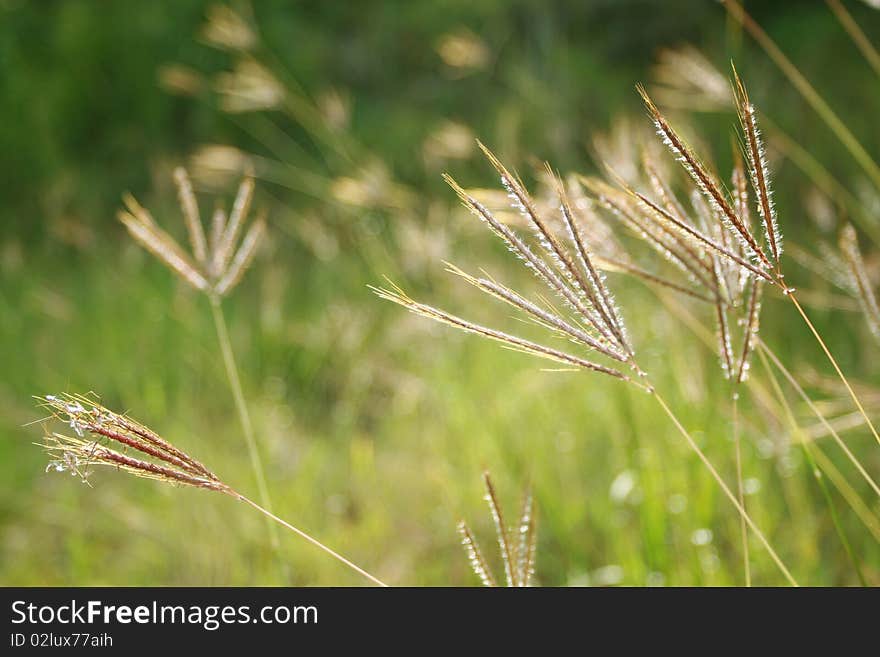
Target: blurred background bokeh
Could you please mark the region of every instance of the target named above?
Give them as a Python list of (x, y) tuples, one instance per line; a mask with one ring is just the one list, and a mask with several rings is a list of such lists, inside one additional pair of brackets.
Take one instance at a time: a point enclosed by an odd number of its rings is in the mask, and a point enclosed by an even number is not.
[[(562, 172), (594, 173), (603, 159), (651, 129), (633, 86), (657, 81), (663, 52), (690, 44), (725, 77), (732, 58), (774, 129), (767, 131), (781, 222), (789, 243), (817, 257), (849, 218), (870, 235), (880, 206), (876, 187), (779, 69), (719, 3), (704, 1), (447, 0), (442, 2), (122, 2), (1, 0), (0, 22), (0, 583), (10, 585), (355, 585), (360, 579), (292, 535), (283, 537), (282, 556), (290, 569), (279, 570), (260, 517), (225, 498), (97, 472), (87, 486), (46, 469), (32, 394), (96, 391), (107, 407), (127, 412), (193, 453), (238, 488), (255, 490), (206, 302), (130, 241), (115, 217), (123, 192), (132, 192), (172, 235), (185, 236), (170, 172), (181, 163), (191, 171), (205, 219), (216, 202), (228, 203), (243, 172), (257, 174), (256, 206), (268, 209), (269, 237), (250, 272), (224, 305), (277, 512), (392, 584), (437, 585), (475, 584), (454, 527), (465, 516), (487, 549), (494, 546), (479, 475), (489, 468), (504, 501), (513, 508), (527, 484), (534, 488), (539, 518), (537, 581), (543, 584), (734, 584), (742, 581), (737, 517), (700, 465), (648, 400), (597, 376), (543, 371), (539, 362), (434, 326), (379, 300), (366, 288), (387, 276), (420, 298), (484, 321), (512, 325), (507, 309), (488, 305), (444, 271), (443, 260), (489, 270), (528, 291), (533, 282), (461, 207), (439, 175), (447, 170), (468, 187), (495, 187), (495, 177), (474, 146), (478, 136), (531, 183), (544, 160)], [(825, 499), (790, 437), (784, 414), (745, 399), (743, 406), (749, 508), (801, 581), (814, 584), (857, 584)], [(732, 476), (727, 391), (712, 352), (643, 285), (611, 277), (641, 354), (705, 449)], [(871, 154), (880, 154), (878, 77), (825, 2), (751, 2), (745, 7), (809, 79)], [(880, 402), (874, 343), (852, 300), (816, 304), (814, 317), (848, 373)], [(789, 307), (770, 297), (761, 334), (832, 409), (841, 392), (827, 384), (828, 365)], [(724, 106), (680, 108), (667, 101), (727, 169), (735, 114)], [(837, 516), (869, 581), (880, 584), (880, 550), (876, 539), (836, 491)], [(857, 425), (845, 434), (870, 471), (880, 472), (877, 445)], [(880, 11), (852, 0), (844, 5), (869, 37), (880, 35)], [(828, 453), (876, 517), (878, 501), (831, 447)], [(774, 566), (756, 545), (753, 558), (756, 583), (781, 583)], [(835, 287), (805, 267), (802, 287), (834, 300)], [(796, 405), (808, 430), (816, 421)]]

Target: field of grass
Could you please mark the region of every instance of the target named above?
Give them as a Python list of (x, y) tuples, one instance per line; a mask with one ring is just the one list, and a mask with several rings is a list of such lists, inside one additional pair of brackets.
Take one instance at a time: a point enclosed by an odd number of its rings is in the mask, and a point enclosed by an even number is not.
[[(439, 174), (449, 170), (466, 187), (495, 188), (495, 175), (472, 146), (475, 135), (493, 147), (532, 184), (544, 159), (563, 172), (596, 173), (591, 139), (623, 115), (651, 130), (633, 85), (650, 81), (658, 50), (691, 41), (724, 71), (734, 55), (756, 104), (858, 198), (864, 218), (832, 196), (830, 228), (815, 219), (814, 183), (768, 134), (780, 221), (790, 251), (820, 256), (846, 218), (876, 226), (878, 190), (760, 48), (714, 3), (680, 1), (660, 13), (655, 3), (557, 3), (451, 3), (445, 12), (426, 3), (377, 3), (362, 9), (254, 2), (260, 42), (250, 53), (209, 47), (203, 26), (211, 6), (198, 2), (143, 5), (136, 18), (83, 1), (43, 7), (8, 2), (3, 9), (11, 84), (2, 100), (6, 205), (0, 235), (0, 584), (12, 585), (362, 585), (365, 580), (293, 535), (283, 535), (277, 557), (261, 517), (230, 498), (98, 470), (85, 486), (75, 477), (45, 471), (47, 458), (35, 445), (44, 432), (33, 394), (95, 391), (108, 408), (127, 413), (198, 458), (243, 493), (258, 495), (212, 322), (210, 304), (131, 241), (115, 218), (123, 191), (131, 191), (178, 240), (186, 239), (170, 176), (175, 165), (190, 166), (205, 215), (217, 197), (230, 204), (240, 170), (226, 171), (203, 145), (226, 144), (256, 155), (256, 207), (268, 210), (269, 236), (251, 269), (223, 305), (276, 512), (392, 585), (475, 585), (455, 524), (465, 518), (498, 571), (500, 562), (480, 476), (488, 469), (511, 518), (525, 487), (533, 489), (538, 520), (536, 582), (545, 585), (740, 585), (744, 582), (739, 515), (648, 394), (591, 373), (548, 371), (548, 364), (414, 316), (376, 297), (368, 288), (390, 278), (417, 298), (486, 324), (533, 337), (542, 335), (443, 270), (446, 259), (472, 272), (483, 268), (518, 291), (538, 292), (538, 283), (462, 208)], [(801, 584), (840, 585), (880, 584), (880, 501), (829, 437), (809, 443), (825, 460), (818, 480), (759, 357), (739, 402), (747, 509)], [(638, 350), (641, 365), (730, 485), (736, 482), (729, 383), (720, 376), (710, 309), (613, 272), (608, 277)], [(828, 99), (870, 154), (880, 154), (880, 135), (871, 127), (880, 101), (876, 76), (824, 3), (754, 11), (756, 17)], [(857, 302), (816, 273), (786, 259), (788, 278), (873, 417), (880, 408), (878, 349)], [(760, 334), (828, 415), (846, 423), (855, 411), (807, 328), (781, 294), (767, 290)], [(240, 114), (220, 110), (230, 94), (200, 86), (250, 58), (266, 63), (288, 91), (283, 105)], [(695, 137), (729, 169), (729, 134), (737, 116), (728, 111), (686, 118)], [(866, 427), (851, 421), (842, 436), (869, 473), (880, 478), (880, 448)], [(750, 540), (752, 581), (762, 586), (786, 583), (755, 537)], [(798, 427), (814, 432), (819, 423), (790, 386), (780, 381)], [(880, 34), (880, 12), (850, 1), (846, 5), (869, 35)], [(865, 506), (869, 527), (829, 478), (828, 463)], [(473, 65), (442, 57), (449, 34), (463, 39)], [(194, 77), (169, 94), (168, 62), (181, 62)], [(18, 31), (46, 35), (49, 46), (37, 58)], [(872, 276), (879, 246), (861, 233), (861, 243)], [(342, 118), (338, 128), (314, 127), (312, 111)], [(449, 131), (448, 120), (467, 135), (464, 148)]]

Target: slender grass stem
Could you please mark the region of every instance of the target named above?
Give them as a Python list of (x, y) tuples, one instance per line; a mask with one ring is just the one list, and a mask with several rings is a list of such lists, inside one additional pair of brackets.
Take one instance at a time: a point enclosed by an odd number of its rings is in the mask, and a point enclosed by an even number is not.
[(855, 392), (852, 388), (826, 344), (796, 298), (794, 292), (789, 292), (786, 296), (791, 300), (807, 325), (832, 365), (866, 423), (870, 429), (876, 441), (880, 444), (880, 437), (874, 425), (868, 416)]
[(374, 583), (382, 587), (389, 587), (385, 583), (358, 566), (338, 553), (305, 532), (292, 525), (257, 503), (234, 491), (233, 496), (242, 501), (248, 504), (267, 517), (267, 522), (274, 521), (289, 530), (295, 533), (356, 572), (365, 577)]
[[(210, 297), (213, 318), (218, 339), (221, 349), (226, 372), (245, 439), (261, 502), (264, 507), (263, 511), (271, 515), (272, 504), (265, 478), (264, 469), (255, 438), (253, 428), (243, 392), (220, 299), (217, 295)], [(280, 542), (277, 529), (272, 523), (267, 520), (267, 525), (273, 550), (278, 554), (280, 547)]]
[[(822, 472), (817, 466), (812, 454), (807, 440), (802, 435), (797, 439), (803, 450), (808, 465), (821, 490), (827, 504), (835, 530), (853, 567), (862, 586), (868, 586), (858, 561), (840, 522), (833, 499), (827, 486)], [(799, 435), (801, 430), (795, 418), (792, 410), (783, 392), (776, 376), (771, 369), (765, 353), (760, 350), (758, 354), (770, 380), (772, 388), (784, 410), (786, 418), (794, 435)]]
[(791, 586), (799, 586), (789, 570), (773, 548), (761, 530), (748, 514), (735, 495), (730, 489), (714, 466), (673, 412), (662, 397), (654, 389), (653, 396), (684, 438), (689, 446), (697, 455), (739, 513), (743, 520), (755, 534)]
[(880, 487), (868, 473), (837, 432), (815, 405), (791, 373), (771, 349), (758, 337), (758, 348), (764, 352), (769, 359), (812, 411), (861, 475), (879, 497), (880, 495)]
[[(745, 509), (742, 463), (741, 446), (738, 411), (739, 401), (738, 384), (735, 384), (734, 392), (732, 398), (732, 428), (734, 440), (737, 482), (737, 490), (739, 502), (743, 509)], [(747, 527), (744, 516), (740, 515), (740, 524), (743, 558), (745, 581), (746, 587), (751, 587), (751, 574), (750, 565)]]

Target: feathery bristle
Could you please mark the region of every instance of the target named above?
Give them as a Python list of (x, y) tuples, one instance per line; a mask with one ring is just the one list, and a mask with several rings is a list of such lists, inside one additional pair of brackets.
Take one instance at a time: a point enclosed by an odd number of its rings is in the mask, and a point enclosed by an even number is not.
[(632, 356), (633, 352), (628, 340), (625, 327), (612, 295), (605, 282), (604, 277), (593, 265), (589, 249), (582, 237), (575, 220), (571, 205), (561, 180), (553, 172), (548, 165), (547, 169), (552, 178), (560, 205), (560, 210), (569, 239), (574, 245), (580, 269), (572, 265), (573, 270), (580, 272), (581, 285), (593, 306), (599, 313), (617, 339), (620, 347)]
[(599, 266), (607, 271), (617, 271), (633, 275), (644, 280), (649, 283), (658, 285), (705, 302), (714, 302), (713, 298), (647, 271), (627, 262), (606, 258), (596, 258), (596, 261)]
[[(671, 238), (672, 233), (680, 237), (681, 229), (669, 227), (666, 222), (658, 221), (654, 214), (633, 207), (615, 190), (598, 181), (589, 182), (589, 187), (595, 193), (600, 204), (616, 217), (622, 220), (633, 233), (674, 266), (686, 274), (690, 279), (703, 285), (708, 289), (712, 289), (714, 285), (703, 270), (704, 264), (696, 264), (679, 248), (680, 240)], [(699, 244), (696, 240), (686, 236), (692, 243)]]
[[(745, 225), (751, 230), (752, 228), (751, 213), (749, 208), (748, 181), (744, 170), (742, 161), (739, 150), (734, 149), (735, 156), (735, 164), (732, 172), (731, 179), (735, 208)], [(742, 292), (745, 286), (748, 276), (746, 271), (741, 269), (738, 284), (739, 291)]]
[(536, 209), (529, 195), (522, 185), (504, 166), (498, 159), (483, 143), (478, 141), (478, 145), (500, 176), (502, 184), (508, 192), (514, 206), (532, 227), (541, 246), (547, 253), (565, 278), (565, 280), (578, 294), (587, 296), (592, 307), (590, 311), (596, 311), (599, 320), (605, 325), (603, 333), (611, 333), (622, 347), (624, 340), (621, 332), (611, 318), (607, 310), (593, 292), (592, 285), (584, 279), (584, 274), (573, 262), (568, 252)]
[[(670, 215), (677, 217), (680, 221), (685, 222), (687, 218), (683, 207), (675, 195), (662, 179), (653, 163), (648, 158), (643, 158), (643, 168), (655, 194), (660, 200), (660, 205), (664, 207)], [(701, 252), (693, 247), (686, 239), (682, 238), (678, 231), (670, 230), (666, 233), (673, 239), (686, 257), (681, 258), (688, 264), (690, 269), (700, 269), (706, 272), (711, 272), (711, 268), (706, 262)]]
[(531, 490), (527, 489), (524, 496), (518, 527), (518, 536), (516, 574), (517, 583), (521, 587), (528, 587), (533, 574), (533, 570), (536, 541), (536, 523)]
[(628, 357), (624, 354), (592, 337), (579, 327), (573, 325), (558, 315), (544, 310), (512, 290), (491, 280), (484, 278), (477, 278), (468, 274), (454, 265), (447, 263), (447, 270), (459, 276), (482, 291), (501, 300), (533, 317), (539, 324), (563, 334), (573, 341), (589, 347), (613, 359), (627, 363)]
[[(533, 497), (530, 488), (525, 490), (520, 514), (515, 528), (508, 528), (504, 521), (504, 516), (489, 473), (484, 471), (483, 480), (486, 491), (484, 498), (488, 503), (491, 516), (496, 533), (505, 573), (506, 586), (511, 587), (525, 587), (530, 586), (534, 571), (537, 536)], [(474, 536), (465, 522), (461, 520), (457, 527), (460, 534), (472, 568), (485, 586), (498, 586)]]
[(229, 220), (219, 206), (212, 215), (210, 237), (206, 238), (199, 216), (197, 203), (188, 174), (181, 166), (173, 172), (182, 212), (196, 263), (192, 261), (179, 244), (157, 225), (150, 214), (128, 193), (123, 198), (126, 209), (118, 212), (118, 217), (135, 240), (196, 289), (212, 296), (222, 297), (227, 294), (238, 284), (251, 263), (266, 229), (264, 216), (254, 223), (235, 250), (239, 235), (245, 222), (253, 193), (254, 183), (252, 177), (245, 178), (241, 184)]
[(747, 379), (750, 367), (749, 360), (756, 343), (760, 326), (761, 295), (763, 288), (763, 282), (755, 278), (751, 279), (748, 309), (744, 324), (742, 350), (735, 379), (737, 384), (741, 383)]
[(208, 265), (209, 273), (212, 277), (218, 276), (221, 269), (221, 264), (218, 259), (219, 247), (225, 231), (226, 221), (226, 214), (222, 207), (217, 206), (212, 216), (211, 228), (209, 241), (210, 257)]
[(732, 349), (729, 326), (725, 308), (721, 301), (717, 301), (715, 305), (716, 313), (716, 320), (719, 343), (719, 347), (720, 361), (723, 374), (725, 378), (730, 378), (733, 374), (733, 360)]
[(681, 222), (642, 194), (634, 190), (628, 190), (657, 220), (667, 222), (680, 231), (682, 235), (692, 239), (703, 248), (707, 247), (728, 258), (760, 277), (770, 282), (774, 282), (770, 275), (765, 271), (757, 267), (745, 259), (688, 224)]

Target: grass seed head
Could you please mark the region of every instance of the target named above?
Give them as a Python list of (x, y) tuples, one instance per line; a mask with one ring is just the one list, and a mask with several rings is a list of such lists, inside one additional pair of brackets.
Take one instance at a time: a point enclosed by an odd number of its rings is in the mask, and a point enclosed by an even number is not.
[(240, 236), (247, 221), (254, 190), (254, 180), (249, 176), (242, 181), (228, 219), (226, 214), (219, 206), (212, 215), (210, 233), (207, 237), (199, 215), (198, 205), (188, 174), (184, 168), (180, 167), (173, 172), (178, 191), (178, 196), (192, 251), (191, 256), (167, 233), (158, 226), (150, 214), (130, 194), (124, 197), (125, 209), (119, 211), (118, 218), (124, 224), (132, 238), (186, 282), (199, 291), (215, 297), (224, 297), (239, 283), (250, 266), (266, 233), (265, 213), (253, 223), (241, 240)]

